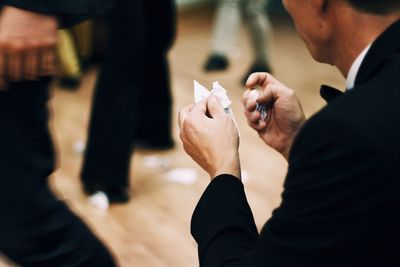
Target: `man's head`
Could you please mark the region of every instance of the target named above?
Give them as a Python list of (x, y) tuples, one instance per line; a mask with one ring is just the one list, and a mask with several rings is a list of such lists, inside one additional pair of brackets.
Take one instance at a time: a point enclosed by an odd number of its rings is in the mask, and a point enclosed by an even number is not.
[(292, 17), (300, 36), (306, 44), (311, 54), (317, 61), (336, 65), (345, 76), (351, 64), (351, 63), (360, 52), (391, 24), (395, 21), (400, 18), (400, 5), (399, 0), (283, 0), (286, 9)]

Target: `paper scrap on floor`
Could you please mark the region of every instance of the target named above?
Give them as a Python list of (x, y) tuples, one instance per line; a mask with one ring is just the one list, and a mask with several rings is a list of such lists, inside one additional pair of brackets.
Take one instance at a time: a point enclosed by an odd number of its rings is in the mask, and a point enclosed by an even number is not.
[(148, 168), (161, 170), (165, 170), (169, 168), (171, 164), (171, 160), (169, 158), (158, 155), (151, 155), (147, 156), (144, 156), (142, 160), (144, 166)]
[(104, 192), (100, 191), (97, 192), (89, 197), (88, 200), (89, 204), (94, 207), (101, 211), (107, 211), (110, 205), (109, 200), (107, 196)]
[(195, 169), (189, 168), (176, 168), (166, 173), (166, 178), (170, 181), (175, 183), (189, 185), (194, 183), (197, 179), (197, 172)]

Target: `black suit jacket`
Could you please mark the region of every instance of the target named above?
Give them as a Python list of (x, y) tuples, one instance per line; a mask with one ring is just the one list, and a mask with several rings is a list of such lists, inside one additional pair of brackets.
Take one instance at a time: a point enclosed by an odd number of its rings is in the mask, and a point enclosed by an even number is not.
[(12, 6), (31, 11), (39, 13), (47, 14), (56, 16), (60, 19), (61, 27), (66, 27), (79, 22), (87, 18), (98, 14), (103, 12), (112, 6), (114, 0), (0, 0), (0, 7), (6, 5)]
[(290, 155), (288, 171), (280, 204), (259, 235), (241, 183), (237, 178), (227, 175), (222, 175), (211, 182), (197, 206), (192, 218), (192, 233), (199, 246), (200, 266), (288, 266), (292, 267), (311, 266), (321, 267), (332, 266), (400, 266), (400, 95), (400, 22), (398, 21), (386, 30), (373, 44), (360, 68), (354, 89), (334, 99), (306, 123), (294, 141)]

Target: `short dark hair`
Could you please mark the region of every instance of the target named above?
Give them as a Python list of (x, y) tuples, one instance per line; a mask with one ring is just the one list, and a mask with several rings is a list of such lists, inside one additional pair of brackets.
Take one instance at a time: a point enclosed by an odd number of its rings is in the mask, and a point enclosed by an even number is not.
[(400, 1), (398, 0), (347, 0), (351, 5), (357, 9), (370, 13), (381, 14), (387, 14), (395, 12), (398, 12), (400, 9)]

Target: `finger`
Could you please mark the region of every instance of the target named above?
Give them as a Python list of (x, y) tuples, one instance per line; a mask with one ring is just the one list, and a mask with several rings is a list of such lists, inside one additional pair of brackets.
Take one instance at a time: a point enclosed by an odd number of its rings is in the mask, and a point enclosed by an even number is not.
[(221, 103), (217, 97), (213, 95), (210, 95), (208, 98), (207, 105), (207, 109), (209, 113), (209, 115), (213, 118), (217, 116), (223, 115), (227, 115), (226, 114), (223, 107)]
[(52, 48), (46, 48), (41, 50), (40, 75), (43, 76), (49, 76), (54, 74), (55, 72), (55, 64), (56, 66), (55, 59), (56, 61), (55, 49), (51, 47)]
[(200, 115), (204, 115), (207, 114), (207, 104), (208, 98), (206, 98), (194, 104), (192, 107), (191, 113), (197, 114), (196, 115), (197, 117), (200, 113)]
[(39, 75), (39, 69), (38, 71), (39, 65), (38, 59), (39, 57), (39, 51), (36, 49), (30, 49), (25, 55), (24, 73), (24, 77), (28, 80), (36, 80)]
[(251, 74), (247, 80), (246, 85), (247, 88), (252, 88), (258, 86), (264, 86), (267, 80), (268, 73), (262, 72), (259, 72)]
[(257, 98), (252, 97), (254, 96), (249, 96), (245, 101), (243, 104), (245, 109), (246, 110), (250, 112), (254, 111), (256, 108), (257, 102)]
[(272, 84), (269, 84), (260, 95), (257, 99), (256, 102), (260, 104), (269, 104), (277, 99), (279, 96), (277, 93), (277, 91), (278, 87)]
[(248, 121), (248, 122), (253, 123), (258, 123), (259, 119), (260, 121), (261, 116), (260, 112), (256, 111), (250, 112), (245, 110), (244, 113), (245, 116)]
[(7, 62), (8, 60), (7, 72), (8, 70), (7, 76), (13, 81), (17, 81), (21, 80), (22, 76), (22, 65), (23, 55), (19, 52), (21, 51), (13, 51), (8, 54)]
[(248, 125), (252, 128), (258, 132), (261, 132), (265, 130), (267, 125), (267, 124), (264, 120), (260, 120), (255, 123), (253, 122), (249, 122), (248, 120)]
[(11, 39), (6, 45), (6, 49), (5, 51), (7, 55), (7, 62), (6, 69), (7, 67), (6, 77), (10, 77), (9, 78), (14, 81), (18, 81), (21, 80), (22, 76), (22, 64), (23, 60), (24, 44), (21, 40), (17, 39)]
[(267, 85), (272, 84), (280, 84), (280, 82), (273, 76), (269, 73), (261, 72), (257, 73), (253, 73), (252, 75), (250, 75), (246, 84), (246, 87), (250, 88), (250, 89), (255, 87), (258, 86), (265, 88)]
[(252, 89), (247, 89), (242, 95), (242, 103), (245, 104), (248, 99), (253, 99), (253, 98), (257, 99), (259, 95), (259, 94), (258, 90)]
[(184, 128), (183, 127), (183, 125), (185, 120), (189, 114), (191, 110), (192, 110), (194, 105), (192, 104), (187, 106), (186, 106), (180, 110), (180, 112), (178, 114), (178, 120), (180, 129)]

